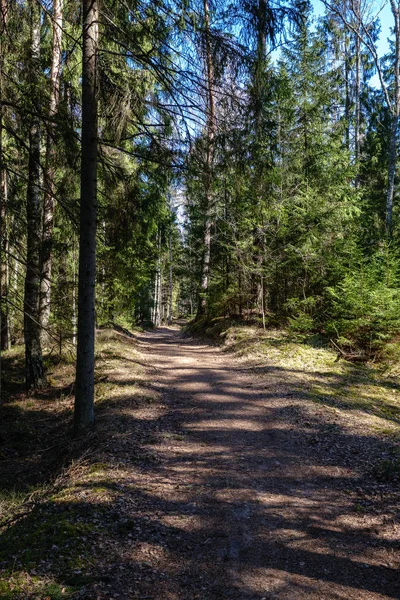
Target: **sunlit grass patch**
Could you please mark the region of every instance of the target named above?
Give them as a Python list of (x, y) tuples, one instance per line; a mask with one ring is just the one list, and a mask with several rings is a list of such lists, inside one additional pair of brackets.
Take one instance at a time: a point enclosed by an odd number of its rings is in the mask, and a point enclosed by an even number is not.
[(62, 600), (70, 598), (76, 593), (73, 587), (58, 583), (53, 581), (49, 578), (42, 578), (38, 576), (32, 576), (28, 573), (24, 572), (17, 572), (0, 581), (0, 598), (3, 600), (21, 600), (21, 598), (33, 600)]
[[(262, 369), (260, 363), (267, 369), (281, 370), (308, 398), (319, 404), (336, 408), (340, 410), (356, 410), (372, 415), (392, 424), (396, 428), (400, 420), (400, 386), (391, 369), (389, 376), (385, 364), (354, 364), (338, 358), (337, 354), (321, 336), (313, 335), (309, 336), (299, 335), (283, 329), (264, 330), (253, 326), (240, 326), (234, 325), (227, 328), (223, 333), (224, 349), (237, 355), (257, 361), (257, 368)], [(390, 427), (391, 435), (395, 434)]]
[[(97, 338), (96, 378), (95, 376), (97, 430), (86, 439), (75, 441), (72, 436), (74, 365), (64, 361), (48, 359), (49, 388), (35, 395), (26, 394), (23, 387), (23, 347), (9, 352), (12, 369), (5, 373), (19, 383), (18, 394), (10, 394), (3, 406), (0, 427), (0, 478), (2, 490), (0, 496), (0, 598), (39, 600), (69, 598), (84, 593), (85, 586), (96, 582), (95, 566), (99, 560), (96, 552), (99, 536), (107, 538), (114, 525), (112, 513), (116, 492), (113, 476), (115, 465), (108, 457), (99, 439), (117, 439), (121, 428), (126, 428), (125, 412), (156, 401), (155, 393), (141, 386), (143, 368), (138, 362), (140, 358), (133, 338), (111, 331), (103, 331)], [(97, 439), (96, 445), (92, 445), (91, 439)]]

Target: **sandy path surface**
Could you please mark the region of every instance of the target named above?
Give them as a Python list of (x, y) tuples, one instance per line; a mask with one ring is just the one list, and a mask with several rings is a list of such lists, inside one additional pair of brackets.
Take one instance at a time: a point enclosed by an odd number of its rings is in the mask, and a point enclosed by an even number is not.
[[(298, 419), (304, 400), (290, 393), (290, 381), (285, 381), (285, 373), (272, 372), (260, 379), (249, 367), (216, 348), (181, 336), (178, 330), (163, 328), (139, 337), (139, 348), (147, 365), (152, 387), (160, 391), (168, 408), (169, 433), (165, 429), (152, 446), (158, 457), (158, 464), (142, 476), (146, 497), (151, 499), (153, 510), (145, 519), (157, 519), (157, 532), (149, 549), (150, 562), (160, 574), (156, 591), (152, 588), (149, 598), (174, 600), (261, 599), (367, 599), (400, 598), (400, 582), (393, 560), (398, 543), (391, 523), (376, 522), (355, 511), (350, 492), (357, 484), (357, 475), (334, 449), (321, 457), (310, 439), (311, 424)], [(143, 556), (144, 545), (137, 547), (137, 559)]]

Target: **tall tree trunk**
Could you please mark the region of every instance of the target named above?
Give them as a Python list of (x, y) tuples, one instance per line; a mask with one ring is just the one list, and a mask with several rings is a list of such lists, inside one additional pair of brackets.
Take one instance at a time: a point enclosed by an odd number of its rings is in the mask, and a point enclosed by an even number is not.
[(72, 268), (73, 272), (72, 299), (72, 343), (74, 347), (77, 345), (77, 275), (76, 262), (77, 258), (76, 253), (76, 245), (75, 234), (74, 234), (72, 250)]
[(391, 238), (393, 230), (393, 203), (395, 184), (396, 171), (397, 153), (397, 145), (398, 125), (399, 115), (392, 115), (392, 120), (390, 136), (388, 171), (388, 181), (386, 203), (386, 217), (385, 226), (387, 235)]
[(30, 100), (33, 101), (29, 135), (29, 156), (27, 198), (27, 248), (24, 302), (24, 327), (26, 384), (28, 389), (42, 387), (46, 384), (42, 355), (40, 336), (40, 316), (39, 311), (40, 289), (40, 261), (42, 230), (42, 207), (40, 195), (40, 121), (38, 115), (38, 104), (37, 100), (39, 83), (40, 55), (40, 10), (35, 0), (31, 0), (30, 8), (31, 12), (31, 52), (29, 68), (30, 94)]
[[(354, 0), (354, 10), (356, 17), (356, 23), (357, 33), (355, 37), (355, 160), (357, 169), (358, 169), (360, 157), (360, 136), (361, 114), (361, 56), (360, 25), (361, 21), (360, 8), (360, 0)], [(358, 186), (358, 176), (356, 182)]]
[(157, 258), (156, 267), (155, 282), (154, 295), (152, 315), (152, 321), (155, 327), (157, 327), (160, 325), (161, 305), (160, 301), (161, 291), (161, 234), (159, 229), (157, 235)]
[(350, 90), (350, 74), (351, 72), (349, 50), (349, 36), (346, 30), (344, 33), (344, 57), (345, 91), (345, 133), (345, 142), (347, 150), (350, 152), (350, 111), (351, 107)]
[(207, 307), (211, 253), (211, 235), (212, 223), (213, 201), (212, 187), (213, 179), (214, 146), (215, 136), (215, 112), (214, 89), (214, 69), (211, 43), (210, 20), (208, 0), (204, 0), (203, 6), (204, 10), (205, 59), (207, 94), (207, 125), (206, 156), (204, 172), (205, 214), (203, 238), (203, 259), (199, 302), (197, 316), (202, 315), (206, 313)]
[(74, 425), (76, 435), (94, 426), (94, 353), (95, 331), (95, 294), (97, 195), (97, 162), (98, 130), (97, 89), (98, 81), (97, 66), (98, 44), (98, 7), (97, 0), (83, 0), (83, 44), (82, 67), (82, 149), (81, 172), (80, 229), (78, 296), (78, 328)]
[(387, 236), (392, 237), (393, 227), (393, 203), (396, 173), (397, 151), (397, 143), (398, 127), (400, 111), (400, 7), (396, 0), (390, 0), (391, 9), (394, 19), (395, 43), (394, 78), (394, 98), (392, 108), (392, 117), (388, 167), (388, 182), (386, 204), (386, 219), (385, 223)]
[(266, 38), (267, 16), (267, 9), (266, 0), (258, 0), (257, 21), (257, 53), (255, 69), (255, 122), (256, 144), (256, 153), (258, 154), (259, 147), (262, 130), (263, 92), (265, 71), (267, 42)]
[[(17, 299), (18, 289), (18, 279), (20, 267), (20, 263), (18, 259), (13, 259), (12, 266), (10, 276), (10, 296)], [(12, 305), (10, 308), (10, 316), (9, 320), (10, 332), (10, 339), (12, 343), (15, 338), (14, 326), (16, 318), (16, 306)]]
[(168, 320), (168, 324), (172, 324), (173, 316), (173, 262), (172, 239), (172, 233), (170, 233), (169, 238), (169, 297)]
[[(255, 212), (261, 205), (261, 200), (263, 195), (262, 184), (262, 178), (265, 166), (261, 151), (263, 130), (262, 125), (262, 119), (264, 103), (264, 96), (263, 91), (265, 80), (266, 54), (267, 46), (266, 32), (267, 26), (267, 7), (266, 0), (258, 0), (257, 21), (257, 53), (255, 69), (255, 148), (254, 156), (255, 166), (255, 187)], [(265, 240), (263, 230), (256, 226), (253, 232), (254, 238), (254, 254), (253, 259), (255, 270), (253, 275), (253, 279), (255, 290), (255, 303), (257, 311), (264, 314), (262, 272), (263, 268)]]
[(55, 185), (54, 180), (55, 172), (54, 161), (56, 152), (54, 139), (55, 127), (53, 120), (58, 110), (60, 90), (60, 77), (62, 50), (62, 0), (53, 0), (53, 14), (52, 59), (50, 75), (50, 96), (48, 129), (46, 147), (45, 180), (45, 190), (43, 216), (43, 233), (41, 277), (40, 315), (42, 330), (42, 342), (47, 341), (47, 331), (49, 323), (51, 294), (52, 256), (52, 241), (55, 199)]
[(0, 5), (1, 10), (0, 19), (0, 242), (1, 246), (0, 275), (0, 350), (7, 350), (10, 346), (10, 333), (9, 320), (8, 297), (8, 243), (7, 220), (7, 202), (8, 198), (7, 187), (7, 174), (4, 155), (4, 133), (3, 129), (4, 111), (4, 106), (1, 101), (4, 96), (4, 68), (6, 47), (5, 40), (7, 13), (7, 4), (6, 0), (1, 0)]
[[(0, 164), (0, 235), (1, 245), (0, 284), (0, 327), (1, 331), (0, 342), (0, 350), (6, 350), (10, 348), (10, 329), (9, 318), (8, 295), (9, 278), (8, 257), (9, 244), (8, 242), (7, 219), (7, 200), (8, 196), (7, 183), (7, 173), (3, 164)], [(0, 156), (2, 156), (1, 130), (0, 126)]]

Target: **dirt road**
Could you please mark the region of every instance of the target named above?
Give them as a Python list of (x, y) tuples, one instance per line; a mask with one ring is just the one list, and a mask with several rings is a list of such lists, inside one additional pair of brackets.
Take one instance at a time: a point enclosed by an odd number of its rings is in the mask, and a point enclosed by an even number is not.
[[(165, 328), (139, 336), (139, 348), (147, 365), (152, 387), (162, 393), (168, 414), (152, 447), (158, 462), (141, 475), (146, 498), (141, 509), (145, 531), (131, 559), (142, 560), (147, 551), (149, 576), (141, 579), (139, 597), (174, 600), (280, 599), (284, 600), (400, 598), (400, 581), (395, 567), (398, 544), (393, 523), (387, 519), (366, 513), (354, 503), (354, 492), (360, 484), (360, 473), (338, 449), (344, 446), (357, 449), (363, 442), (306, 399), (293, 389), (285, 373), (272, 369), (261, 377), (254, 370), (218, 349), (181, 336), (177, 330)], [(325, 445), (318, 443), (323, 435)]]

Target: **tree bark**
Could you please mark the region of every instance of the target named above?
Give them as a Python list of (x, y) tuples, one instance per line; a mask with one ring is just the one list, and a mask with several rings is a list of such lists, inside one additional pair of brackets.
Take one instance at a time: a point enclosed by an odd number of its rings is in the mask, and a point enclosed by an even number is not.
[(155, 282), (154, 295), (152, 315), (152, 321), (155, 327), (157, 327), (160, 325), (161, 317), (161, 234), (159, 229), (157, 235), (157, 258), (156, 267)]
[(46, 147), (45, 178), (45, 190), (43, 213), (43, 239), (42, 250), (40, 312), (42, 343), (48, 340), (47, 330), (49, 325), (51, 294), (52, 256), (52, 239), (54, 218), (55, 196), (55, 185), (54, 181), (55, 171), (54, 162), (56, 151), (54, 138), (55, 132), (55, 125), (53, 120), (58, 110), (60, 91), (60, 78), (62, 47), (62, 18), (63, 12), (62, 0), (53, 0), (53, 16), (52, 59), (50, 75), (50, 92), (49, 117)]
[(394, 78), (394, 99), (392, 109), (392, 118), (390, 140), (388, 168), (388, 182), (386, 204), (386, 216), (385, 223), (386, 233), (388, 237), (392, 237), (393, 229), (393, 203), (396, 173), (397, 153), (397, 143), (398, 127), (400, 111), (400, 8), (398, 3), (394, 0), (390, 0), (391, 8), (394, 19), (395, 43)]
[(199, 302), (197, 314), (198, 317), (206, 313), (207, 307), (211, 253), (211, 237), (212, 221), (213, 199), (212, 191), (215, 131), (215, 112), (214, 89), (214, 70), (211, 43), (210, 21), (208, 0), (203, 0), (205, 31), (204, 30), (205, 41), (205, 58), (207, 93), (207, 125), (206, 156), (204, 172), (205, 212), (204, 228), (203, 233), (203, 258)]
[(42, 207), (40, 193), (40, 121), (38, 115), (38, 104), (37, 99), (39, 83), (40, 57), (40, 10), (35, 0), (31, 0), (31, 52), (29, 68), (30, 98), (33, 103), (29, 135), (29, 155), (27, 197), (27, 247), (25, 287), (24, 296), (24, 325), (26, 385), (28, 389), (43, 387), (46, 383), (40, 337), (40, 316), (39, 311), (40, 289), (40, 263), (42, 228)]
[[(262, 136), (263, 132), (262, 121), (263, 109), (264, 105), (263, 90), (265, 78), (265, 73), (267, 42), (266, 34), (267, 22), (267, 7), (266, 0), (259, 0), (258, 5), (256, 30), (257, 28), (257, 53), (255, 71), (255, 148), (254, 156), (255, 164), (255, 209), (260, 206), (263, 194), (262, 185), (262, 177), (265, 167), (263, 158), (261, 154)], [(255, 270), (253, 277), (255, 285), (255, 302), (256, 310), (264, 316), (264, 305), (263, 300), (264, 294), (262, 273), (263, 269), (265, 240), (263, 231), (257, 226), (253, 232), (255, 250), (253, 258)]]
[(74, 234), (72, 250), (72, 259), (73, 267), (72, 265), (73, 273), (72, 300), (72, 343), (75, 348), (77, 345), (77, 280), (76, 259), (77, 259), (76, 252), (76, 245), (75, 234)]
[(386, 221), (385, 219), (386, 234), (391, 238), (393, 231), (393, 203), (396, 171), (397, 153), (398, 116), (392, 114), (392, 120), (390, 138), (388, 170), (388, 182), (386, 204)]
[(169, 239), (169, 299), (168, 320), (168, 324), (172, 325), (173, 315), (173, 262), (172, 239), (172, 235), (170, 232)]
[[(7, 184), (7, 173), (3, 162), (0, 157), (0, 229), (1, 251), (0, 280), (0, 300), (1, 304), (0, 311), (0, 326), (1, 330), (0, 343), (0, 350), (6, 350), (10, 348), (10, 332), (8, 300), (8, 282), (9, 284), (8, 252), (9, 248), (7, 226), (7, 201), (8, 197)], [(0, 125), (0, 156), (3, 156), (2, 143), (2, 129)], [(0, 114), (0, 123), (2, 118)]]
[(74, 425), (75, 433), (80, 434), (94, 426), (94, 353), (95, 331), (95, 291), (96, 255), (97, 186), (98, 105), (97, 96), (98, 77), (97, 68), (98, 42), (98, 7), (97, 0), (83, 0), (83, 44), (82, 67), (82, 148), (81, 171), (80, 228), (78, 291), (78, 328)]
[(6, 350), (10, 348), (10, 341), (9, 312), (8, 305), (8, 243), (7, 220), (7, 203), (8, 199), (7, 182), (7, 174), (4, 153), (4, 132), (3, 128), (4, 116), (4, 106), (1, 101), (4, 95), (4, 68), (6, 47), (5, 40), (7, 13), (7, 0), (1, 0), (0, 5), (1, 12), (0, 17), (0, 242), (1, 246), (0, 277), (0, 341), (0, 350)]
[[(9, 284), (10, 286), (10, 296), (16, 299), (18, 291), (18, 278), (19, 274), (20, 264), (19, 260), (14, 259), (12, 263), (10, 271), (11, 271)], [(11, 306), (10, 309), (9, 323), (10, 329), (10, 339), (12, 344), (15, 337), (14, 332), (14, 326), (16, 313), (15, 306)]]
[(350, 64), (349, 41), (347, 31), (344, 31), (344, 57), (345, 85), (345, 121), (346, 125), (345, 136), (346, 148), (350, 154), (350, 110), (351, 106), (350, 91), (350, 75), (351, 71)]
[[(355, 0), (354, 5), (354, 10), (356, 17), (356, 23), (357, 33), (355, 37), (355, 112), (355, 158), (357, 169), (358, 169), (360, 157), (360, 137), (361, 115), (361, 52), (360, 29), (361, 16), (360, 13), (360, 0)], [(358, 186), (358, 176), (356, 182)]]
[(262, 123), (263, 99), (263, 93), (262, 93), (264, 82), (267, 40), (266, 39), (267, 15), (267, 9), (266, 0), (258, 0), (257, 21), (257, 53), (255, 69), (255, 118), (256, 140), (256, 152), (258, 155)]

